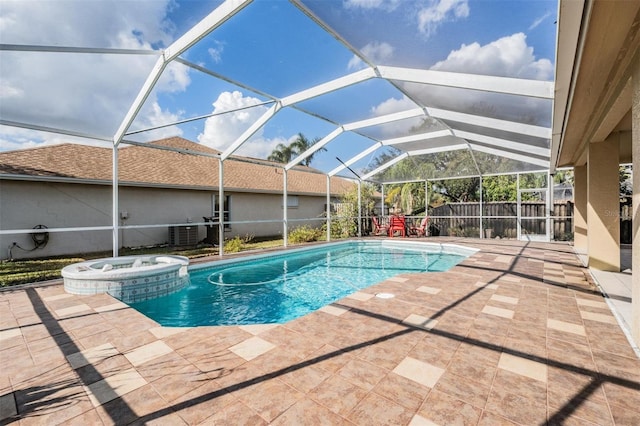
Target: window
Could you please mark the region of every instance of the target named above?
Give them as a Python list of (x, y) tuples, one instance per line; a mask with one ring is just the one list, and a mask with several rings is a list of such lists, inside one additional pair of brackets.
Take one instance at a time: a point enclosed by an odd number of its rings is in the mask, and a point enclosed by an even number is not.
[(287, 196), (287, 208), (291, 209), (292, 208), (298, 208), (299, 206), (299, 197), (297, 196)]
[[(224, 225), (224, 229), (231, 229), (231, 224), (229, 224), (230, 220), (231, 196), (229, 195), (225, 195), (224, 209), (223, 214)], [(214, 217), (217, 222), (217, 217), (219, 210), (219, 199), (217, 194), (211, 195), (215, 198)]]

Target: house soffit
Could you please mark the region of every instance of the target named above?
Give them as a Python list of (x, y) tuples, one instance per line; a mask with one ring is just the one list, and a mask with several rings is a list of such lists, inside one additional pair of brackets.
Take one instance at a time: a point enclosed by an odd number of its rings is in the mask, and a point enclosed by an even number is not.
[(574, 65), (574, 72), (578, 71), (571, 108), (567, 115), (561, 150), (559, 154), (558, 166), (580, 165), (586, 160), (585, 151), (587, 144), (603, 141), (614, 131), (631, 131), (631, 122), (628, 118), (631, 107), (631, 85), (630, 78), (634, 62), (638, 60), (640, 44), (640, 2), (593, 2), (588, 21), (588, 33), (581, 36), (586, 37), (580, 63)]

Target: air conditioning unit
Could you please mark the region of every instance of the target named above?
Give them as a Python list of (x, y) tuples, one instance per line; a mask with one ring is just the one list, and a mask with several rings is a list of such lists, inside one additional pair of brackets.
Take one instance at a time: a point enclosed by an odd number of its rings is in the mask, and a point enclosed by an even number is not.
[(193, 226), (169, 226), (169, 245), (174, 246), (195, 246), (198, 242), (198, 230), (197, 224)]

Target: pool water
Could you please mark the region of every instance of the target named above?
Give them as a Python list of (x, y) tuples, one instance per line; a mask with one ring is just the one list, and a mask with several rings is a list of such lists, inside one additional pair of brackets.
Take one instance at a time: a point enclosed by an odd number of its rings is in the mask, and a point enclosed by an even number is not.
[(405, 248), (360, 242), (331, 245), (320, 248), (275, 255), (219, 265), (220, 262), (190, 272), (190, 284), (178, 292), (166, 296), (129, 304), (136, 309), (164, 326), (238, 325), (245, 324), (283, 323), (307, 314), (357, 291), (399, 274), (432, 271), (446, 271), (469, 255), (448, 253), (439, 246), (435, 252), (433, 248), (417, 248), (418, 244)]

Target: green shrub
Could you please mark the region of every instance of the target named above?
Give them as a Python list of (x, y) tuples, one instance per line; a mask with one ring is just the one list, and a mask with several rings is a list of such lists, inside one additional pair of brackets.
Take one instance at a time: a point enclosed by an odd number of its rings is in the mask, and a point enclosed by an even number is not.
[(474, 227), (457, 226), (448, 228), (448, 236), (464, 237), (468, 237), (479, 238), (479, 227)]
[(242, 251), (245, 241), (239, 236), (237, 236), (232, 239), (225, 241), (224, 246), (224, 252), (229, 253), (236, 253)]
[[(357, 235), (357, 222), (350, 218), (331, 218), (331, 239), (337, 239), (353, 237)], [(322, 227), (322, 233), (326, 236), (327, 225), (325, 222)]]
[(573, 232), (569, 232), (567, 233), (563, 233), (559, 235), (556, 235), (555, 238), (556, 241), (573, 241), (574, 237), (574, 236)]
[(288, 238), (291, 243), (303, 243), (308, 242), (317, 241), (322, 234), (322, 230), (304, 225), (299, 227), (295, 228), (289, 233)]

